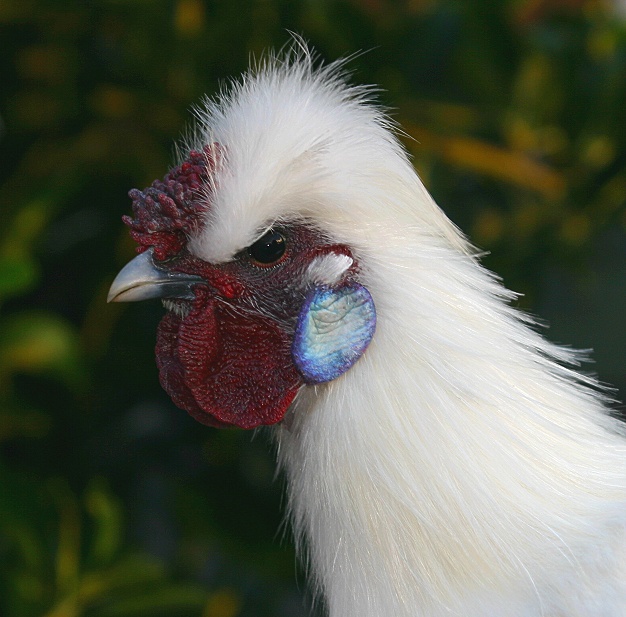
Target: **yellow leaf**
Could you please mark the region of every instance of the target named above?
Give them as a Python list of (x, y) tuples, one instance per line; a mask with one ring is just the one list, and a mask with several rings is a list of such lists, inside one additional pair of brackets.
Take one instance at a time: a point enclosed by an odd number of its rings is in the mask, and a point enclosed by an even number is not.
[(418, 142), (408, 145), (415, 151), (427, 149), (436, 154), (449, 163), (530, 190), (537, 192), (550, 199), (558, 199), (562, 197), (567, 186), (562, 174), (522, 153), (488, 143), (475, 138), (438, 135), (411, 123), (403, 122), (406, 132)]
[(234, 591), (227, 589), (223, 589), (212, 594), (207, 603), (203, 613), (203, 617), (235, 617), (239, 614), (241, 607), (241, 601), (239, 597)]

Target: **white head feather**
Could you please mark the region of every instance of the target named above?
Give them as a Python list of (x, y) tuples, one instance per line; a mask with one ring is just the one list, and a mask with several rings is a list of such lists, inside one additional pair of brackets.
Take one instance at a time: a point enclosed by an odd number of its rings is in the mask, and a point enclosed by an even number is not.
[[(290, 513), (298, 540), (308, 556), (312, 575), (332, 617), (418, 616), (613, 617), (626, 616), (626, 442), (620, 425), (609, 418), (593, 381), (574, 372), (577, 354), (544, 341), (529, 325), (529, 320), (507, 305), (512, 295), (478, 264), (464, 238), (433, 201), (415, 173), (385, 114), (369, 101), (371, 89), (345, 85), (341, 63), (317, 69), (307, 52), (267, 60), (198, 112), (200, 123), (192, 147), (216, 142), (224, 147), (205, 228), (190, 240), (191, 251), (207, 261), (227, 261), (277, 220), (309, 219), (331, 237), (352, 247), (377, 308), (377, 333), (363, 358), (339, 380), (300, 391), (288, 422), (276, 429), (280, 465), (288, 477)], [(328, 264), (330, 280), (350, 266), (340, 262)], [(315, 264), (309, 275), (323, 278), (323, 264)]]

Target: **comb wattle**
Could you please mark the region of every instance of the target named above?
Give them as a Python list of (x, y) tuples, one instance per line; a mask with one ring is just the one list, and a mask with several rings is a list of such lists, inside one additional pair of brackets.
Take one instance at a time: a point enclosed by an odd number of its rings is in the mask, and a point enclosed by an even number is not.
[(130, 235), (138, 244), (137, 251), (142, 252), (153, 246), (155, 259), (162, 260), (179, 253), (184, 246), (190, 233), (202, 227), (202, 214), (208, 208), (208, 198), (213, 185), (210, 176), (215, 170), (219, 154), (218, 144), (208, 144), (201, 151), (191, 151), (183, 163), (169, 171), (162, 180), (155, 180), (152, 185), (143, 191), (134, 188), (128, 193), (133, 201), (132, 208), (134, 217), (123, 216), (123, 222), (130, 227)]

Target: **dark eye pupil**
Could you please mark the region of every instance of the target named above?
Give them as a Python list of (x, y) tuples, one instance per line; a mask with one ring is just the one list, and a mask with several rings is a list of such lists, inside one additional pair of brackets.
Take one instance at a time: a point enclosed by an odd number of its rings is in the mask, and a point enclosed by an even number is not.
[(286, 248), (286, 244), (285, 237), (279, 232), (271, 229), (258, 240), (248, 248), (248, 253), (252, 259), (262, 264), (271, 264), (277, 261), (284, 255)]

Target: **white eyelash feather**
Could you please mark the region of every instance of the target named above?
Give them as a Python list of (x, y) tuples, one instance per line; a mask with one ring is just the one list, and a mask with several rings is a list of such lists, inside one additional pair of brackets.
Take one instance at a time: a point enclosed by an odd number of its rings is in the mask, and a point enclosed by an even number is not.
[(353, 259), (347, 255), (334, 253), (330, 253), (314, 258), (308, 266), (303, 278), (304, 282), (320, 285), (326, 285), (331, 286), (339, 282), (341, 278), (353, 264)]

